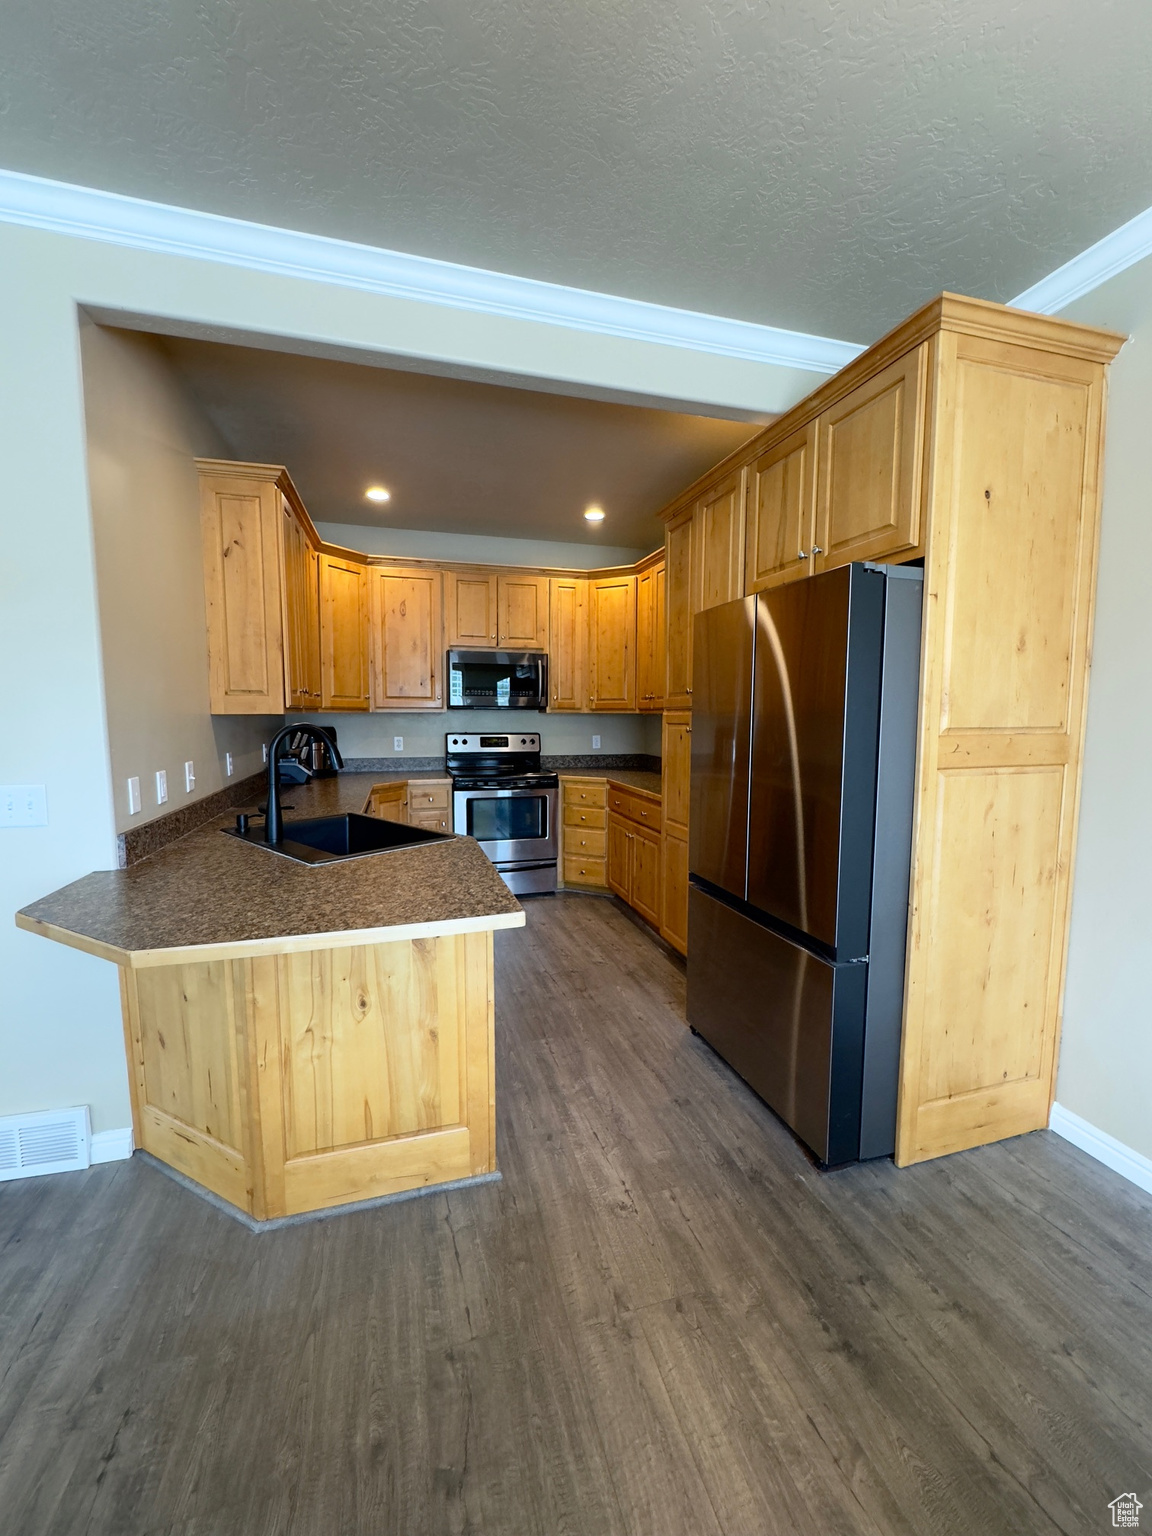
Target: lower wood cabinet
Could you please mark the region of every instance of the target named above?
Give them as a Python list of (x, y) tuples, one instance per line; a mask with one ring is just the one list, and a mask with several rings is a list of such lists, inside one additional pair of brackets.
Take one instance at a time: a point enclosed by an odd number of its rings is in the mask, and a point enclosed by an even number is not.
[(367, 814), (383, 819), (404, 823), (408, 820), (407, 806), (408, 784), (402, 780), (394, 783), (374, 786), (370, 793), (366, 810)]
[(687, 953), (688, 849), (692, 715), (686, 711), (666, 713), (663, 718), (662, 743), (662, 821), (664, 837), (664, 865), (662, 899), (661, 933), (667, 942), (682, 953)]
[(451, 832), (451, 781), (410, 780), (407, 785), (408, 824), (434, 831)]
[(563, 886), (600, 891), (607, 890), (607, 784), (603, 778), (561, 778), (561, 845), (560, 878)]
[(611, 785), (607, 821), (607, 855), (609, 888), (656, 928), (661, 925), (662, 851), (659, 799), (637, 792), (620, 790)]
[(674, 948), (682, 954), (687, 955), (688, 899), (688, 875), (689, 871), (688, 840), (666, 828), (663, 837), (662, 913), (660, 926), (661, 936)]

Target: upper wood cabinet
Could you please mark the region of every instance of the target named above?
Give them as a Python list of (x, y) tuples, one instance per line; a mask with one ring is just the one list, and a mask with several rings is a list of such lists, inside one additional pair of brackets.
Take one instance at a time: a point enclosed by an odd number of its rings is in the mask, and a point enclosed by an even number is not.
[(744, 594), (744, 471), (742, 467), (727, 475), (696, 504), (693, 519), (693, 613), (725, 603)]
[(319, 558), (287, 497), (282, 497), (282, 514), (286, 655), (286, 692), (288, 708), (304, 711), (318, 709), (321, 702), (319, 595)]
[(442, 573), (425, 569), (375, 568), (369, 572), (371, 595), (372, 674), (371, 701), (372, 709), (442, 709)]
[(637, 707), (642, 712), (660, 712), (664, 706), (666, 664), (665, 659), (666, 637), (665, 596), (666, 586), (664, 561), (637, 573), (636, 586), (637, 663)]
[(917, 546), (920, 538), (924, 414), (931, 343), (923, 343), (871, 377), (819, 415), (814, 572), (855, 561), (886, 559)]
[(634, 712), (636, 708), (636, 576), (626, 575), (589, 581), (590, 709), (594, 711)]
[(666, 676), (665, 703), (668, 709), (691, 707), (692, 653), (692, 623), (696, 606), (693, 599), (693, 547), (694, 525), (693, 512), (690, 508), (668, 521), (665, 537)]
[(585, 578), (552, 578), (550, 585), (550, 627), (549, 666), (550, 708), (555, 711), (583, 712), (588, 705), (588, 651), (589, 629), (587, 600), (588, 582)]
[(746, 547), (745, 572), (746, 592), (751, 593), (810, 575), (815, 542), (815, 492), (817, 424), (812, 421), (759, 456), (749, 467), (746, 490)]
[(368, 601), (367, 569), (356, 562), (322, 553), (320, 557), (321, 657), (321, 709), (326, 710), (367, 710), (369, 706)]
[(502, 573), (497, 576), (497, 629), (499, 645), (503, 648), (525, 650), (544, 650), (548, 647), (549, 625), (549, 580), (547, 576), (511, 573)]
[(283, 505), (273, 469), (255, 475), (243, 466), (200, 462), (201, 517), (208, 640), (210, 709), (213, 714), (283, 714), (287, 704), (285, 681), (285, 602), (282, 545)]
[(498, 619), (497, 614), (498, 582), (496, 573), (460, 573), (449, 571), (444, 576), (445, 630), (447, 647), (464, 649), (491, 648), (498, 644)]

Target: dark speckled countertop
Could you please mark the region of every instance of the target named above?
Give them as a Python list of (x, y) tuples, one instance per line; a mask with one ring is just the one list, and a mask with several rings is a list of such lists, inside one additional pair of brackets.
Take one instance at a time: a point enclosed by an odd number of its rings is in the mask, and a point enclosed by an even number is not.
[[(146, 965), (274, 951), (332, 947), (524, 924), (523, 910), (479, 847), (472, 839), (457, 838), (327, 865), (309, 866), (223, 835), (220, 828), (234, 824), (234, 810), (124, 870), (95, 872), (25, 907), (16, 919), (21, 926), (124, 964)], [(351, 773), (283, 790), (288, 818), (362, 811), (372, 785), (416, 777), (439, 778), (443, 774), (378, 773)]]

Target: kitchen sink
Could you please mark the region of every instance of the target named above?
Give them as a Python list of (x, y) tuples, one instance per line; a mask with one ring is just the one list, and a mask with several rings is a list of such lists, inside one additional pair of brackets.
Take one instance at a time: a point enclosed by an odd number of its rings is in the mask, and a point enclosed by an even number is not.
[(450, 840), (452, 835), (356, 813), (343, 815), (283, 821), (283, 841), (273, 845), (265, 842), (263, 823), (243, 831), (238, 828), (224, 828), (225, 833), (253, 846), (311, 865), (319, 865), (432, 843)]

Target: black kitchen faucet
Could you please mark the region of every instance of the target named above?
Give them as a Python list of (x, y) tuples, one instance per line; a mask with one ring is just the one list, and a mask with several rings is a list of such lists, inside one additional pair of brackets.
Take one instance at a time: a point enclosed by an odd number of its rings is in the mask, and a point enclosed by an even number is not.
[(269, 844), (279, 844), (282, 838), (282, 821), (278, 774), (279, 748), (288, 737), (302, 734), (327, 746), (337, 769), (343, 769), (343, 760), (332, 736), (325, 728), (307, 723), (285, 725), (274, 737), (268, 749), (268, 792), (265, 822), (265, 841)]

